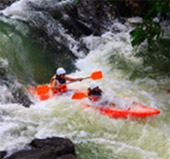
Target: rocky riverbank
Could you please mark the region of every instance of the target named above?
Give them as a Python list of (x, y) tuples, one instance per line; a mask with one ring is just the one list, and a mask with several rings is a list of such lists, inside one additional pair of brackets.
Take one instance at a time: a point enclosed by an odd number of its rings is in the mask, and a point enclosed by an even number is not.
[[(135, 0), (110, 1), (106, 0), (101, 1), (95, 0), (86, 0), (64, 1), (54, 0), (46, 1), (40, 0), (38, 1), (22, 1), (18, 4), (19, 8), (19, 12), (13, 12), (13, 8), (5, 12), (5, 16), (9, 17), (13, 16), (19, 20), (27, 23), (34, 31), (31, 32), (34, 37), (38, 40), (42, 39), (41, 40), (42, 43), (46, 45), (47, 44), (57, 52), (61, 52), (67, 56), (71, 54), (73, 55), (73, 57), (81, 56), (82, 52), (87, 54), (89, 50), (87, 44), (83, 41), (83, 37), (91, 35), (99, 36), (106, 31), (119, 32), (119, 28), (114, 28), (113, 24), (115, 19), (125, 22), (124, 17), (138, 16), (142, 16), (146, 13), (142, 11), (148, 10), (149, 6), (148, 2), (145, 3)], [(0, 3), (0, 9), (4, 9), (17, 0), (2, 0)]]
[(1, 152), (0, 153), (0, 159), (74, 159), (76, 158), (75, 154), (75, 150), (74, 145), (69, 139), (56, 137), (51, 137), (53, 138), (41, 139), (35, 139), (29, 144), (25, 146), (26, 148), (15, 153), (9, 156), (6, 156), (7, 153), (5, 151)]

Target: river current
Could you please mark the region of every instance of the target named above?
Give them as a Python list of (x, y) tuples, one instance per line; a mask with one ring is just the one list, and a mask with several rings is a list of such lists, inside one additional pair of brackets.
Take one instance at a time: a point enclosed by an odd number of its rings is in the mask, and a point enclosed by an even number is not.
[[(142, 60), (134, 56), (135, 49), (131, 47), (129, 33), (131, 29), (130, 24), (122, 24), (116, 21), (113, 25), (122, 31), (118, 33), (113, 33), (108, 31), (99, 36), (90, 35), (83, 38), (83, 41), (90, 50), (88, 54), (77, 58), (77, 60), (69, 59), (65, 61), (66, 57), (61, 54), (58, 55), (58, 66), (51, 61), (50, 48), (44, 47), (27, 34), (27, 25), (15, 20), (9, 20), (1, 15), (0, 24), (0, 67), (7, 70), (8, 74), (16, 77), (15, 87), (22, 85), (25, 91), (33, 102), (29, 109), (23, 106), (25, 105), (11, 103), (10, 99), (12, 96), (6, 85), (0, 85), (0, 151), (7, 150), (9, 154), (21, 149), (34, 138), (43, 138), (55, 136), (66, 137), (70, 139), (74, 142), (76, 150), (76, 154), (79, 159), (170, 159), (170, 96), (166, 91), (170, 83), (170, 77), (161, 75), (151, 79), (150, 76), (140, 77), (139, 75), (132, 79), (131, 76), (135, 69), (142, 66)], [(143, 119), (116, 119), (105, 116), (92, 109), (83, 109), (79, 100), (71, 100), (71, 97), (55, 97), (43, 102), (32, 97), (28, 92), (27, 88), (33, 84), (37, 84), (48, 83), (55, 70), (59, 66), (71, 68), (67, 75), (71, 77), (85, 77), (96, 71), (101, 70), (103, 74), (103, 78), (98, 82), (108, 98), (118, 97), (118, 104), (124, 104), (125, 101), (134, 101), (160, 110), (160, 115), (150, 117)], [(69, 85), (69, 88), (74, 88), (85, 91), (93, 80), (89, 79), (81, 82), (77, 82)], [(151, 69), (148, 65), (145, 69)], [(82, 100), (86, 102), (87, 98)]]

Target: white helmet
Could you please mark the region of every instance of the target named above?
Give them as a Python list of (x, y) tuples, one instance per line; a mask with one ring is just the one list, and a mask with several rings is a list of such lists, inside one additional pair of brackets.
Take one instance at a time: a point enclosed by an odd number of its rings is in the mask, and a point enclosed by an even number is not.
[(66, 72), (64, 68), (61, 67), (57, 69), (56, 72), (56, 73), (58, 76), (62, 74), (66, 74)]
[(90, 86), (91, 91), (92, 90), (97, 87), (99, 87), (99, 84), (96, 82), (92, 82)]

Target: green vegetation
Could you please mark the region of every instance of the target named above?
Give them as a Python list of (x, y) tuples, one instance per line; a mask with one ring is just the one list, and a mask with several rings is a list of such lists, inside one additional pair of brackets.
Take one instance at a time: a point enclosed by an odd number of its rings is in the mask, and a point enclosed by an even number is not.
[(158, 75), (161, 73), (165, 75), (170, 75), (170, 47), (169, 49), (170, 40), (162, 39), (160, 39), (150, 45), (149, 47), (149, 45), (146, 47), (141, 47), (138, 52), (137, 52), (135, 56), (140, 57), (143, 59), (143, 67), (152, 66), (152, 70), (151, 70), (147, 73), (151, 73), (152, 72)]
[(160, 24), (158, 22), (154, 22), (148, 19), (146, 20), (129, 34), (131, 34), (132, 41), (131, 42), (133, 47), (137, 45), (138, 46), (143, 42), (146, 40), (149, 45), (149, 46), (154, 44), (163, 34), (163, 30), (161, 28)]
[[(132, 39), (131, 43), (133, 47), (137, 46), (139, 49), (135, 55), (135, 56), (140, 57), (142, 57), (144, 65), (151, 65), (155, 71), (163, 72), (169, 74), (170, 70), (170, 65), (169, 67), (170, 62), (170, 58), (169, 51), (170, 53), (169, 44), (170, 43), (169, 39), (162, 39), (164, 31), (161, 27), (160, 22), (166, 19), (167, 14), (169, 11), (169, 5), (167, 0), (161, 0), (163, 1), (158, 0), (154, 1), (150, 0), (149, 2), (151, 6), (144, 18), (143, 21), (138, 27), (131, 31), (131, 39)], [(138, 47), (144, 42), (146, 42), (147, 46), (146, 44), (145, 50), (143, 47)], [(154, 17), (157, 17), (158, 15), (159, 19)]]
[[(168, 1), (164, 0), (165, 1), (161, 1), (157, 0), (158, 1), (149, 1), (151, 5), (151, 7), (148, 11), (148, 12), (144, 18), (143, 23), (142, 23), (135, 29), (131, 32), (132, 43), (132, 47), (133, 46), (139, 45), (146, 40), (148, 41), (149, 46), (154, 44), (158, 40), (162, 37), (163, 33), (163, 31), (161, 27), (159, 22), (160, 22), (165, 19), (166, 16), (169, 10)], [(157, 18), (154, 22), (153, 18), (154, 18), (159, 15), (159, 19)]]

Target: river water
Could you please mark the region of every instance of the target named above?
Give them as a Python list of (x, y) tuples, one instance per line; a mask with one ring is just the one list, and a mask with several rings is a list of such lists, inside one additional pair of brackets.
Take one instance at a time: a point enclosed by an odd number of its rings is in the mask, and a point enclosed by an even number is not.
[[(11, 95), (6, 85), (0, 85), (0, 151), (8, 150), (8, 155), (25, 147), (25, 145), (35, 138), (43, 138), (55, 136), (66, 137), (72, 140), (75, 144), (76, 154), (79, 159), (170, 159), (170, 95), (165, 92), (169, 85), (170, 77), (161, 75), (151, 79), (150, 76), (140, 77), (139, 73), (136, 77), (131, 78), (133, 72), (139, 68), (146, 70), (151, 67), (142, 68), (142, 60), (133, 56), (135, 50), (131, 47), (129, 34), (130, 28), (129, 24), (123, 25), (119, 23), (114, 23), (114, 26), (122, 30), (118, 33), (106, 32), (100, 36), (87, 36), (82, 39), (90, 51), (87, 56), (79, 58), (75, 61), (71, 59), (65, 62), (65, 57), (59, 54), (59, 63), (57, 66), (51, 61), (50, 48), (44, 47), (27, 34), (27, 25), (13, 20), (14, 25), (1, 15), (0, 26), (0, 67), (6, 69), (9, 74), (16, 77), (17, 83), (15, 86), (20, 85), (24, 88), (27, 94), (27, 87), (33, 84), (47, 83), (55, 72), (55, 68), (59, 66), (73, 67), (72, 63), (74, 62), (74, 68), (69, 74), (70, 77), (85, 77), (98, 70), (103, 71), (103, 78), (98, 81), (101, 87), (109, 98), (120, 97), (117, 104), (122, 104), (126, 101), (134, 101), (160, 110), (162, 112), (159, 115), (142, 119), (116, 119), (105, 116), (94, 110), (89, 108), (84, 110), (81, 106), (81, 101), (75, 101), (68, 97), (55, 97), (43, 102), (39, 101), (28, 94), (33, 103), (29, 109), (20, 104), (14, 104), (10, 102)], [(89, 79), (81, 82), (77, 82), (68, 86), (74, 88), (85, 91), (93, 79)], [(86, 102), (87, 98), (82, 100)]]

